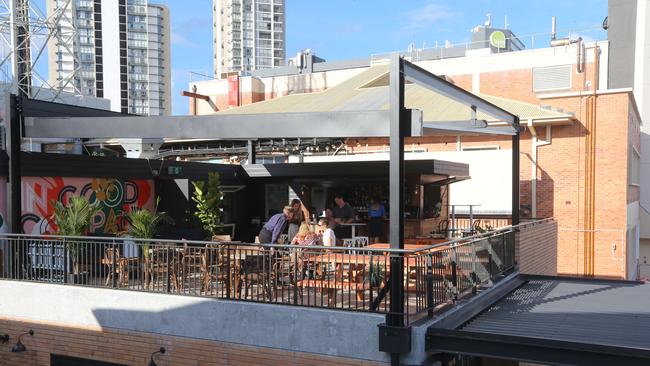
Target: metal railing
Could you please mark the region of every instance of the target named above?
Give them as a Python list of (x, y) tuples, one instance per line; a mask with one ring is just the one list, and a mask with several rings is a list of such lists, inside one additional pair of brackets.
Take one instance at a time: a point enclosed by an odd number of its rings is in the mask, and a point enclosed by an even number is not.
[[(433, 60), (465, 56), (467, 51), (491, 47), (488, 40), (473, 41), (453, 43), (447, 41), (439, 43), (437, 41), (432, 45), (423, 44), (420, 48), (414, 45), (406, 50), (393, 51), (371, 54), (370, 59), (370, 64), (373, 65), (388, 62), (391, 54), (398, 53), (407, 60), (414, 62)], [(515, 35), (505, 38), (506, 44), (511, 44), (510, 48), (493, 48), (493, 52), (498, 53), (512, 52), (518, 50), (543, 48), (550, 47), (552, 33), (548, 32), (537, 32), (524, 35)], [(560, 29), (557, 33), (559, 38), (567, 37), (573, 39), (582, 36), (591, 39), (600, 40), (608, 38), (602, 28), (602, 24), (594, 24), (576, 28)]]
[(13, 234), (0, 234), (0, 279), (6, 279), (198, 296), (234, 300), (383, 313), (388, 313), (390, 308), (390, 277), (391, 257), (400, 257), (404, 267), (404, 307), (408, 321), (431, 314), (441, 305), (454, 301), (463, 293), (471, 291), (514, 268), (515, 226), (487, 233), (420, 248), (399, 250), (382, 247), (334, 247), (194, 241), (144, 240), (125, 238), (40, 236)]

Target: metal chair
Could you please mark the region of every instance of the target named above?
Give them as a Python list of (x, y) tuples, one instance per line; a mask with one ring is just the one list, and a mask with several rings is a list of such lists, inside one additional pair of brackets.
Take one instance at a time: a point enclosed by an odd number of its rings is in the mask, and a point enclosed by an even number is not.
[(353, 238), (354, 242), (354, 246), (358, 248), (367, 246), (369, 243), (369, 237), (365, 236), (357, 236)]

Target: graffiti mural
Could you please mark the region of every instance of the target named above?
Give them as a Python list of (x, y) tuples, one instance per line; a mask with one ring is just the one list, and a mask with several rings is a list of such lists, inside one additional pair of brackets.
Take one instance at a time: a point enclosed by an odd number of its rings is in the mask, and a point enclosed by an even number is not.
[[(91, 204), (97, 208), (97, 212), (91, 222), (90, 232), (97, 234), (115, 234), (125, 229), (126, 221), (124, 217), (124, 212), (128, 212), (132, 207), (140, 207), (152, 210), (155, 208), (154, 189), (154, 184), (152, 180), (133, 179), (89, 178), (51, 177), (22, 177), (22, 209), (21, 226), (24, 233), (35, 234), (54, 233), (52, 217), (53, 211), (52, 201), (66, 202), (72, 196), (85, 196)], [(6, 213), (6, 198), (4, 202), (0, 202)]]

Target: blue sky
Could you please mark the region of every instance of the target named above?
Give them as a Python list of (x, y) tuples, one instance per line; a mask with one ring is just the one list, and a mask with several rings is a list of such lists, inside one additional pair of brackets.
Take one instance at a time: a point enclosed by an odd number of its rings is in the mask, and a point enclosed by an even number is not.
[[(530, 35), (537, 32), (536, 47), (547, 43), (552, 15), (558, 17), (558, 30), (579, 30), (578, 34), (588, 39), (605, 39), (607, 34), (598, 27), (607, 14), (607, 0), (382, 0), (286, 0), (287, 57), (291, 57), (301, 49), (310, 48), (319, 56), (328, 60), (336, 60), (365, 57), (375, 53), (406, 49), (411, 44), (430, 47), (448, 40), (455, 44), (470, 41), (470, 29), (485, 22), (487, 12), (492, 14), (493, 26), (502, 28), (506, 14), (511, 28), (530, 48)], [(212, 71), (212, 0), (149, 0), (169, 5), (171, 15), (172, 45), (172, 92), (173, 114), (188, 114), (188, 99), (179, 95), (183, 89), (187, 89), (191, 71), (211, 75)], [(40, 4), (44, 0), (34, 0)]]
[[(406, 49), (411, 42), (420, 47), (424, 44), (428, 47), (448, 40), (454, 43), (470, 41), (470, 29), (486, 20), (486, 13), (492, 13), (493, 26), (502, 28), (506, 14), (511, 28), (530, 47), (530, 34), (550, 33), (551, 16), (555, 15), (558, 19), (558, 31), (579, 29), (579, 34), (586, 38), (605, 39), (607, 34), (597, 27), (607, 15), (607, 0), (581, 0), (577, 1), (555, 0), (455, 0), (286, 0), (287, 57), (292, 57), (298, 50), (309, 48), (327, 60), (335, 60), (364, 57), (374, 53)], [(184, 114), (188, 113), (188, 101), (179, 94), (188, 84), (190, 71), (211, 75), (212, 65), (212, 21), (210, 0), (168, 0), (163, 2), (170, 6), (172, 30), (173, 114)], [(539, 34), (535, 41), (537, 47), (549, 39)]]

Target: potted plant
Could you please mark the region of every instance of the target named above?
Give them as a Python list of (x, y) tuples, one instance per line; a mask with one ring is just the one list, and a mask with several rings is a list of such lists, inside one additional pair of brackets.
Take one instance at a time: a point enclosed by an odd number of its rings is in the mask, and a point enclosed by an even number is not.
[[(86, 235), (90, 227), (91, 220), (97, 210), (83, 197), (71, 197), (67, 206), (59, 201), (52, 201), (54, 209), (53, 219), (56, 229), (55, 235), (67, 236), (78, 237)], [(66, 239), (67, 249), (71, 259), (72, 265), (72, 273), (69, 275), (68, 282), (75, 283), (87, 283), (88, 275), (87, 271), (81, 271), (80, 265), (80, 258), (85, 255), (88, 249), (75, 239)]]
[[(153, 212), (145, 208), (134, 208), (124, 214), (129, 224), (126, 230), (121, 235), (137, 239), (151, 239), (155, 236), (161, 224), (166, 223), (173, 224), (173, 220), (164, 212), (157, 212), (157, 203), (156, 208)], [(150, 278), (149, 267), (150, 241), (144, 240), (139, 245), (142, 251), (142, 255), (144, 259), (144, 278), (145, 286), (147, 286)]]
[(193, 215), (201, 222), (202, 228), (210, 241), (214, 235), (219, 226), (219, 222), (221, 215), (221, 203), (223, 198), (223, 194), (221, 187), (219, 174), (211, 171), (208, 175), (207, 185), (204, 181), (191, 182), (194, 188), (192, 199), (196, 205), (196, 210)]
[(385, 272), (383, 266), (379, 263), (379, 259), (377, 259), (377, 263), (374, 263), (374, 260), (371, 258), (368, 274), (368, 282), (372, 288), (379, 288), (384, 280)]

